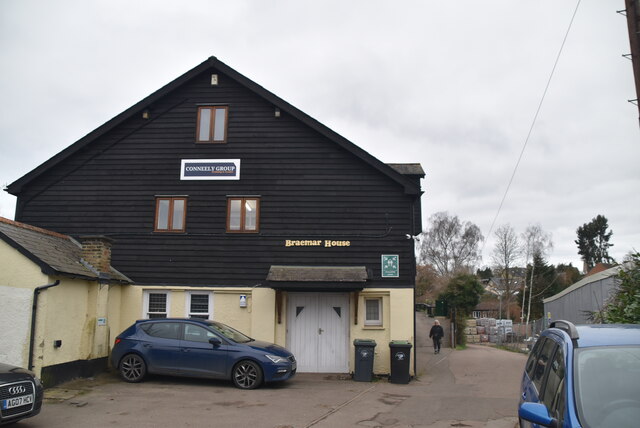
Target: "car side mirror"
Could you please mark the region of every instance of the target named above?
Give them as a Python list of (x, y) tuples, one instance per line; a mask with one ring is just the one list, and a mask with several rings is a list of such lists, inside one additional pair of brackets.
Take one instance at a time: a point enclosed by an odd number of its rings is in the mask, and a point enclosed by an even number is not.
[(520, 418), (533, 423), (552, 428), (558, 428), (558, 420), (550, 416), (545, 405), (538, 403), (526, 402), (519, 406), (518, 414)]
[(221, 339), (220, 339), (217, 337), (213, 337), (209, 339), (209, 343), (216, 347), (221, 345), (222, 343)]

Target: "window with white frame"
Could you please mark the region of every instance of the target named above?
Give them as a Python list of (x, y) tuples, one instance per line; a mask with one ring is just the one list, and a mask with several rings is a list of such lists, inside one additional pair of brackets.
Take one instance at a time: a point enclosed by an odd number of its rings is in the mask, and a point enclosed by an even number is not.
[(382, 326), (382, 298), (365, 298), (365, 326)]
[(170, 296), (169, 292), (161, 291), (144, 291), (144, 307), (143, 318), (149, 319), (156, 318), (167, 318), (169, 315), (169, 304)]
[(213, 293), (209, 292), (202, 292), (194, 291), (188, 293), (186, 313), (188, 318), (213, 319)]

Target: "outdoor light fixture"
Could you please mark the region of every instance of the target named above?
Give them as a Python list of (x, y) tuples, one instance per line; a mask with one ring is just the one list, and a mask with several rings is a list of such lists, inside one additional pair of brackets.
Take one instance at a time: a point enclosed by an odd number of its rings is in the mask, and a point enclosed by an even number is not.
[(146, 109), (142, 112), (142, 118), (146, 120), (149, 119), (150, 116), (149, 111), (150, 110)]
[(276, 118), (279, 118), (281, 115), (280, 109), (279, 108), (275, 108), (275, 113), (274, 113)]

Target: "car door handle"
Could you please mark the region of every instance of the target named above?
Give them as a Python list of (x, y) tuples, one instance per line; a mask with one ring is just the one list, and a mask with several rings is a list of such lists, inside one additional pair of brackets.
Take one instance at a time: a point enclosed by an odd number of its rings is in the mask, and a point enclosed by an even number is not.
[(325, 331), (321, 328), (318, 329), (318, 334), (320, 335)]
[(152, 346), (151, 344), (147, 343), (146, 343), (142, 345), (146, 348), (151, 348)]

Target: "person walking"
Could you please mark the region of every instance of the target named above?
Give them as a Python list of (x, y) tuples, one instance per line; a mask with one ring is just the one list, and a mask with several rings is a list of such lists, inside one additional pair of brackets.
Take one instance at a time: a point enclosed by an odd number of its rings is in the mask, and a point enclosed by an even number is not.
[(437, 354), (440, 352), (441, 342), (442, 337), (444, 336), (444, 332), (442, 326), (440, 326), (439, 320), (435, 320), (435, 322), (430, 331), (429, 336), (433, 341), (434, 349), (434, 353)]

